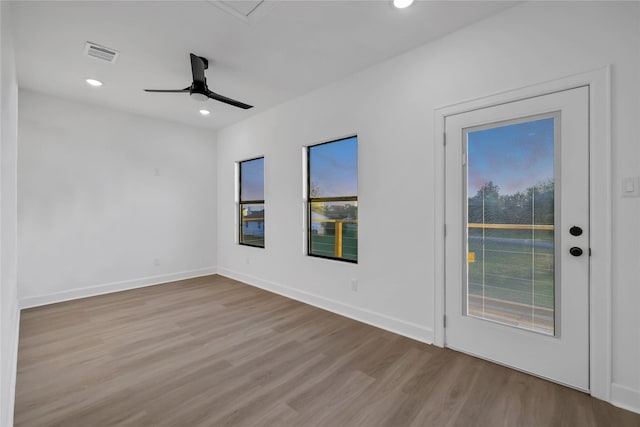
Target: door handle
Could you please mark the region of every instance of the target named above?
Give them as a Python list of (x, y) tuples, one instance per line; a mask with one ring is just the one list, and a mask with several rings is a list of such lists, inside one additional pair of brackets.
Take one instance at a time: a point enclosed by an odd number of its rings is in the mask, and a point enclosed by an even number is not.
[(581, 248), (577, 247), (571, 247), (569, 251), (571, 255), (575, 256), (577, 257), (582, 255), (583, 254), (583, 250)]
[(576, 226), (572, 226), (569, 231), (571, 235), (575, 236), (579, 236), (582, 235), (583, 231), (581, 227)]

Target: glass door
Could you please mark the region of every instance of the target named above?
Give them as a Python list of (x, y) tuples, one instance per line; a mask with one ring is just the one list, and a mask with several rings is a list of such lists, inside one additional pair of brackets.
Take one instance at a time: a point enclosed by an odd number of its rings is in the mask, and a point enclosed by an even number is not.
[(447, 143), (445, 150), (445, 213), (447, 232), (445, 248), (446, 314), (445, 342), (447, 346), (584, 390), (589, 390), (589, 347), (588, 336), (589, 314), (589, 152), (588, 87), (583, 87), (447, 116), (445, 124)]

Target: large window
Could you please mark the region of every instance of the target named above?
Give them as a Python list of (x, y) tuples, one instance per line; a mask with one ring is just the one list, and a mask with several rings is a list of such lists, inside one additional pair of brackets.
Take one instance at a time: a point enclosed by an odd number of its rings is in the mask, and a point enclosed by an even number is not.
[(243, 161), (239, 163), (239, 233), (239, 243), (245, 245), (260, 247), (264, 247), (264, 238), (265, 232), (264, 225), (264, 157)]
[(358, 258), (357, 160), (357, 136), (307, 147), (308, 172), (307, 177), (308, 221), (308, 254), (314, 256), (356, 262)]

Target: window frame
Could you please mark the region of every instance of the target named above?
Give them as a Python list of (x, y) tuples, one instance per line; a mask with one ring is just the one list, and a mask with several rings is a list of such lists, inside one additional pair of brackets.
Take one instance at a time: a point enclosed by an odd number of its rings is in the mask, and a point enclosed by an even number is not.
[[(251, 158), (236, 162), (238, 165), (238, 207), (237, 211), (238, 215), (238, 245), (265, 249), (265, 237), (263, 237), (263, 244), (260, 245), (243, 242), (243, 205), (259, 204), (263, 204), (263, 212), (264, 212), (265, 199), (260, 200), (243, 200), (242, 195), (242, 164), (244, 163), (262, 159), (264, 168), (264, 163), (265, 156), (260, 156)], [(266, 236), (266, 228), (263, 216), (263, 232)], [(263, 178), (262, 182), (263, 186), (263, 198), (264, 196), (264, 169), (263, 170)]]
[[(358, 257), (354, 260), (341, 257), (330, 256), (315, 254), (311, 252), (312, 246), (312, 212), (311, 205), (315, 202), (356, 202), (357, 207), (358, 195), (352, 196), (330, 197), (319, 197), (313, 198), (311, 195), (311, 149), (317, 147), (355, 138), (358, 145), (358, 135), (354, 134), (348, 136), (339, 138), (324, 142), (305, 146), (306, 162), (306, 203), (307, 224), (306, 237), (306, 252), (307, 256), (338, 261), (358, 264)], [(357, 151), (356, 158), (356, 169), (358, 164), (358, 155), (359, 151)], [(355, 174), (358, 175), (358, 169)], [(359, 225), (359, 221), (355, 224)]]

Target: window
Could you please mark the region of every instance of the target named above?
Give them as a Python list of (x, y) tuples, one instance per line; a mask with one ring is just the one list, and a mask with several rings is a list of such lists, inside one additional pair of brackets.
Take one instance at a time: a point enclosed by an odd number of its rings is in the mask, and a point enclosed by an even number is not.
[(530, 117), (521, 120), (468, 128), (464, 132), (467, 143), (467, 291), (466, 314), (550, 335), (555, 335), (556, 302), (555, 231), (555, 133), (558, 126), (556, 113), (550, 115)]
[(357, 263), (358, 255), (357, 162), (357, 136), (334, 141), (307, 147), (307, 163), (308, 235), (308, 255)]
[(265, 248), (264, 247), (264, 157), (243, 161), (239, 163), (239, 225), (239, 244)]

